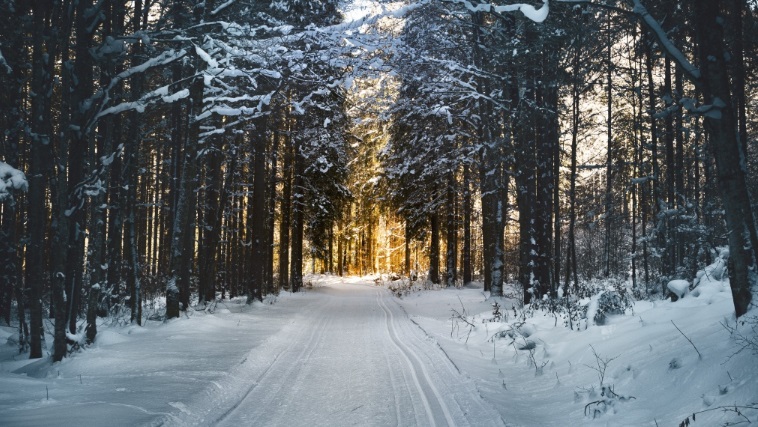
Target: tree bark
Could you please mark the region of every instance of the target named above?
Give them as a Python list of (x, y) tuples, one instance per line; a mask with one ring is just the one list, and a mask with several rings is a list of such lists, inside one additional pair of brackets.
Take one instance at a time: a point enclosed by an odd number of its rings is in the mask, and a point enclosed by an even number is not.
[(253, 220), (252, 227), (252, 253), (251, 264), (252, 272), (248, 297), (248, 305), (255, 299), (262, 301), (262, 294), (265, 287), (264, 281), (266, 264), (265, 229), (267, 213), (266, 206), (266, 148), (267, 138), (264, 118), (256, 123), (256, 130), (252, 141), (254, 153), (253, 174), (253, 186), (252, 209)]
[(606, 144), (605, 198), (605, 225), (604, 248), (604, 277), (609, 278), (611, 271), (611, 235), (613, 224), (613, 200), (612, 196), (613, 176), (613, 139), (612, 126), (613, 122), (612, 111), (613, 90), (612, 67), (613, 67), (612, 56), (611, 17), (609, 13), (608, 17), (607, 40), (606, 74), (607, 79), (606, 86), (607, 107), (606, 128), (607, 133)]
[(456, 181), (453, 171), (448, 174), (446, 217), (446, 278), (445, 283), (447, 287), (454, 286), (457, 279), (457, 228), (457, 224), (455, 212), (455, 208), (457, 199), (456, 194)]
[(49, 94), (51, 89), (52, 80), (51, 69), (53, 65), (45, 52), (43, 33), (47, 16), (50, 12), (50, 2), (43, 0), (35, 0), (32, 4), (33, 19), (32, 24), (32, 74), (30, 91), (31, 95), (31, 145), (28, 181), (29, 185), (28, 216), (28, 230), (30, 239), (26, 254), (26, 263), (29, 309), (30, 358), (42, 358), (42, 306), (41, 301), (44, 278), (44, 274), (47, 269), (44, 257), (44, 247), (47, 212), (45, 198), (51, 160), (50, 146), (51, 142)]
[[(282, 198), (280, 206), (281, 216), (279, 231), (279, 288), (284, 289), (289, 288), (289, 264), (290, 236), (292, 195), (292, 168), (293, 154), (289, 136), (283, 147), (284, 155), (282, 171), (282, 179), (283, 183)], [(339, 268), (342, 275), (342, 262), (340, 257)], [(342, 240), (340, 240), (340, 253)]]
[[(166, 286), (167, 319), (178, 317), (180, 309), (187, 310), (189, 303), (189, 289), (190, 271), (194, 254), (194, 232), (193, 217), (196, 210), (194, 192), (197, 176), (197, 147), (199, 132), (199, 124), (196, 118), (202, 110), (204, 82), (202, 76), (198, 74), (192, 78), (190, 85), (189, 105), (187, 117), (190, 122), (184, 149), (181, 171), (181, 177), (178, 183), (178, 194), (171, 235), (171, 253), (169, 270), (170, 274)], [(199, 64), (199, 58), (193, 55), (195, 64)]]
[(291, 248), (290, 281), (290, 287), (292, 292), (298, 292), (303, 284), (302, 270), (303, 266), (303, 247), (305, 198), (304, 179), (304, 161), (301, 150), (297, 142), (294, 148), (294, 176), (292, 206), (292, 225)]
[[(472, 270), (471, 247), (472, 234), (471, 231), (471, 216), (472, 204), (471, 195), (470, 172), (468, 164), (464, 164), (463, 181), (464, 181), (463, 198), (463, 229), (464, 227), (462, 264), (463, 270), (463, 281), (464, 285), (469, 284), (473, 279)], [(406, 246), (406, 265), (410, 265), (410, 256), (408, 248)]]
[(701, 87), (705, 104), (713, 106), (713, 111), (705, 116), (705, 126), (711, 138), (711, 146), (716, 165), (719, 189), (724, 203), (730, 253), (730, 285), (736, 314), (738, 318), (748, 311), (752, 299), (751, 282), (755, 280), (756, 257), (753, 249), (749, 244), (749, 224), (755, 224), (746, 184), (745, 160), (742, 153), (737, 132), (737, 122), (730, 92), (730, 81), (724, 56), (725, 48), (721, 6), (724, 1), (702, 0), (694, 0), (695, 22), (698, 38), (698, 57), (702, 74)]
[(431, 229), (430, 238), (429, 267), (429, 280), (431, 283), (438, 284), (440, 283), (439, 270), (440, 250), (439, 245), (439, 237), (440, 231), (438, 214), (436, 212), (429, 215)]

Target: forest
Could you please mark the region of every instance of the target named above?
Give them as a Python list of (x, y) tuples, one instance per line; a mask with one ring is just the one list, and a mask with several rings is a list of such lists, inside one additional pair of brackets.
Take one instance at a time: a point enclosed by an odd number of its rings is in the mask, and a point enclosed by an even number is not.
[[(689, 280), (718, 257), (726, 257), (736, 317), (747, 313), (758, 290), (758, 237), (755, 213), (758, 187), (758, 4), (752, 0), (557, 0), (519, 4), (455, 0), (342, 1), (329, 0), (0, 0), (0, 314), (5, 324), (17, 328), (19, 352), (56, 361), (98, 339), (98, 318), (118, 318), (139, 325), (147, 319), (171, 319), (219, 299), (245, 296), (249, 304), (281, 291), (297, 292), (307, 284), (307, 274), (360, 275), (383, 273), (453, 288), (478, 281), (495, 297), (511, 282), (520, 290), (513, 298), (536, 307), (568, 306), (598, 290), (588, 284), (600, 278), (636, 300), (669, 298), (669, 281)], [(53, 340), (47, 352), (45, 333)]]

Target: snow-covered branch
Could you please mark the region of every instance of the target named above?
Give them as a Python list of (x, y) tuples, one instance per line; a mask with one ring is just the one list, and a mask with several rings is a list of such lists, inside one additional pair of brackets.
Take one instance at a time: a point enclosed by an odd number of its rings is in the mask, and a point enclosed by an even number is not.
[(216, 15), (229, 6), (233, 4), (236, 0), (228, 0), (222, 4), (218, 6), (213, 10), (210, 13), (211, 17)]
[(3, 55), (1, 49), (0, 52), (0, 66), (1, 66), (6, 69), (7, 74), (11, 74), (13, 71), (9, 64), (7, 62)]
[(0, 202), (10, 199), (12, 200), (12, 191), (21, 191), (26, 192), (28, 189), (28, 183), (25, 175), (21, 170), (16, 169), (4, 162), (0, 161)]
[[(100, 111), (95, 115), (90, 125), (92, 125), (101, 117), (111, 114), (117, 114), (129, 110), (144, 111), (144, 107), (152, 102), (151, 98), (158, 96), (164, 97), (169, 96), (167, 87), (161, 88), (144, 96), (139, 101), (126, 102), (107, 108), (106, 107), (110, 100), (109, 92), (121, 82), (136, 74), (143, 73), (152, 68), (168, 64), (185, 56), (187, 52), (183, 49), (178, 51), (171, 49), (137, 66), (128, 69), (120, 73), (114, 77), (106, 88), (96, 94), (93, 98), (101, 98)], [(170, 99), (166, 102), (172, 102), (177, 99)]]
[(494, 5), (490, 3), (477, 3), (475, 4), (467, 0), (447, 0), (453, 3), (461, 4), (468, 10), (473, 13), (479, 12), (492, 13), (499, 13), (519, 11), (526, 17), (534, 22), (541, 23), (546, 19), (549, 13), (549, 4), (548, 0), (543, 0), (543, 5), (538, 9), (532, 5), (523, 3), (517, 3), (505, 5)]
[[(699, 83), (701, 76), (700, 70), (688, 60), (678, 47), (677, 48), (669, 38), (659, 22), (652, 16), (640, 0), (631, 0), (632, 14), (637, 16), (656, 39), (661, 47), (676, 63), (688, 78), (696, 85)], [(582, 4), (595, 7), (608, 8), (608, 5), (596, 3), (590, 0), (554, 0), (561, 3)], [(629, 11), (611, 8), (622, 12), (629, 13)]]
[(646, 8), (642, 4), (640, 0), (633, 0), (634, 7), (633, 10), (642, 20), (646, 27), (651, 31), (667, 54), (671, 56), (677, 64), (693, 83), (698, 83), (701, 76), (700, 70), (690, 62), (684, 55), (671, 41), (668, 37), (658, 21), (652, 17)]

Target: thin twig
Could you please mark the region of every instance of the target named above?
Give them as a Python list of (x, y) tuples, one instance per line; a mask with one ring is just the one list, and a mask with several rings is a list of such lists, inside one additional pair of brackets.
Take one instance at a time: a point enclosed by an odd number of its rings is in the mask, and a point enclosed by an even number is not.
[(675, 327), (690, 343), (698, 354), (699, 355), (699, 359), (702, 360), (702, 355), (697, 348), (691, 339), (684, 334), (681, 330), (674, 322), (672, 319), (671, 322)]

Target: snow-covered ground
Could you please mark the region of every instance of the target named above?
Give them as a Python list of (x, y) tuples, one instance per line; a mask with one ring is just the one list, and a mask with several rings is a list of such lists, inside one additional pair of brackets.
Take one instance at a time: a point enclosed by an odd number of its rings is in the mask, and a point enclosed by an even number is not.
[[(12, 344), (0, 346), (0, 425), (108, 425), (326, 425), (466, 425), (563, 426), (586, 425), (675, 426), (698, 412), (694, 425), (710, 426), (749, 420), (758, 423), (758, 410), (741, 408), (741, 415), (728, 409), (758, 403), (758, 363), (750, 350), (735, 355), (735, 342), (720, 323), (731, 321), (731, 297), (726, 283), (708, 281), (679, 301), (636, 302), (633, 313), (611, 317), (605, 324), (572, 331), (550, 314), (516, 319), (510, 308), (502, 321), (492, 323), (492, 302), (480, 288), (426, 290), (397, 297), (372, 279), (315, 276), (310, 278), (314, 286), (298, 294), (281, 294), (276, 300), (247, 306), (240, 299), (219, 304), (213, 313), (197, 311), (168, 323), (150, 322), (146, 327), (102, 325), (96, 344), (52, 366), (48, 360), (28, 361)], [(16, 331), (1, 327), (0, 338), (4, 341)], [(603, 386), (612, 387), (613, 393), (603, 392), (598, 374), (603, 371)], [(677, 327), (695, 344), (699, 355)], [(453, 310), (466, 316), (453, 318)]]
[[(488, 322), (492, 317), (492, 301), (479, 289), (442, 290), (434, 292), (411, 293), (403, 298), (401, 304), (415, 323), (440, 345), (465, 375), (474, 378), (480, 392), (502, 415), (509, 425), (538, 426), (677, 426), (689, 419), (687, 424), (707, 426), (758, 424), (758, 356), (748, 349), (735, 354), (740, 348), (722, 324), (734, 326), (731, 296), (727, 282), (704, 279), (699, 287), (679, 301), (638, 301), (626, 315), (611, 316), (604, 325), (591, 325), (574, 332), (565, 327), (561, 318), (542, 313), (526, 318), (515, 318), (513, 310), (504, 310), (508, 317), (502, 322)], [(464, 308), (473, 327), (459, 319), (451, 319), (452, 310), (462, 312)], [(599, 377), (602, 370), (603, 385), (612, 388), (612, 392), (603, 391)], [(500, 301), (501, 305), (510, 306), (509, 301)]]

